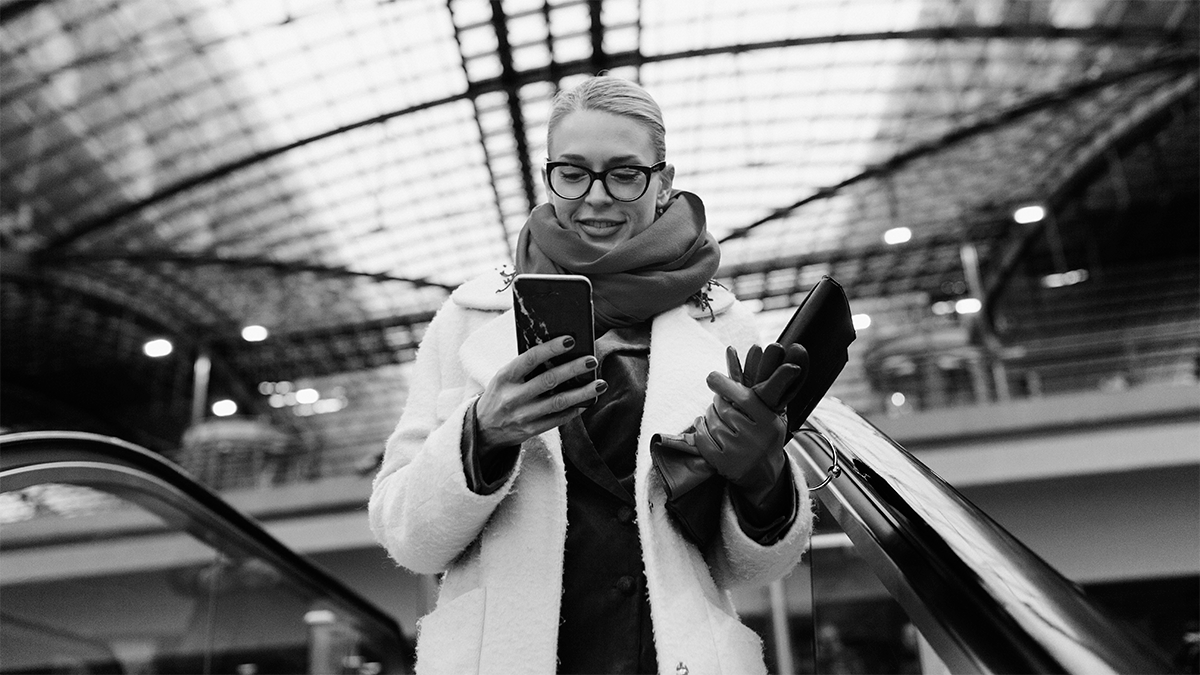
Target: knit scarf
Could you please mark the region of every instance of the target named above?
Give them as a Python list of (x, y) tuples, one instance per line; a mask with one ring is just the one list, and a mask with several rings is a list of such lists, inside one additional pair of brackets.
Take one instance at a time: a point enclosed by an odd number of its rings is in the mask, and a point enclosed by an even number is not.
[(689, 192), (674, 191), (665, 208), (656, 219), (613, 248), (585, 241), (577, 232), (560, 225), (551, 203), (541, 204), (534, 209), (519, 235), (516, 254), (516, 273), (579, 274), (588, 277), (592, 284), (595, 318), (599, 331), (640, 323), (664, 311), (678, 306), (705, 287), (718, 269), (720, 257), (717, 241), (706, 229), (704, 206), (699, 197)]

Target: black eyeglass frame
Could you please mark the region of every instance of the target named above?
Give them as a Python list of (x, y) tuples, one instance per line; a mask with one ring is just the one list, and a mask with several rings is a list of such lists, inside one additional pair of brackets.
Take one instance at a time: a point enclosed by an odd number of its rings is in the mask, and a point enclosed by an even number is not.
[[(666, 161), (661, 161), (651, 166), (635, 165), (623, 165), (611, 167), (601, 172), (595, 172), (587, 168), (570, 162), (560, 161), (548, 161), (545, 165), (548, 186), (553, 193), (560, 198), (573, 201), (584, 198), (589, 193), (595, 181), (599, 179), (607, 195), (615, 201), (627, 203), (636, 201), (644, 196), (648, 190), (650, 177), (654, 173), (663, 170), (666, 166)], [(621, 199), (614, 195), (607, 184), (606, 180), (609, 173), (620, 169), (632, 169), (641, 172), (645, 177), (645, 184), (641, 193), (631, 199)], [(567, 197), (559, 193), (554, 187), (551, 173), (556, 167), (567, 166), (584, 171), (589, 177), (589, 183), (582, 193), (576, 197)]]

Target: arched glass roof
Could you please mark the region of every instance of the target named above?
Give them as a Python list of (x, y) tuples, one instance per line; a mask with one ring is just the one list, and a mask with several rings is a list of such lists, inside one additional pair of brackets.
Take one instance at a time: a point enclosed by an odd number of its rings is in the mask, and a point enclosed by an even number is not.
[[(693, 0), (516, 1), (334, 0), (12, 0), (0, 4), (0, 242), (3, 246), (3, 375), (16, 418), (98, 417), (156, 439), (177, 440), (191, 398), (191, 356), (202, 350), (214, 356), (214, 387), (267, 413), (257, 383), (375, 370), (408, 360), (429, 318), (456, 283), (507, 261), (529, 208), (544, 199), (545, 119), (555, 91), (602, 70), (642, 82), (664, 108), (676, 186), (700, 194), (723, 252), (721, 281), (765, 309), (791, 307), (822, 274), (833, 274), (885, 330), (911, 331), (933, 302), (974, 294), (994, 299), (1046, 226), (1014, 224), (1010, 212), (1028, 202), (1066, 209), (1115, 166), (1166, 194), (1196, 194), (1197, 3), (1187, 0), (762, 0), (739, 3)], [(177, 360), (149, 363), (140, 350), (146, 338), (162, 335), (177, 342)], [(273, 338), (248, 344), (239, 335), (246, 324), (265, 325)], [(902, 226), (912, 233), (907, 243), (888, 245), (883, 233)], [(164, 413), (158, 423), (141, 420), (148, 404)], [(979, 267), (963, 263), (967, 243)]]

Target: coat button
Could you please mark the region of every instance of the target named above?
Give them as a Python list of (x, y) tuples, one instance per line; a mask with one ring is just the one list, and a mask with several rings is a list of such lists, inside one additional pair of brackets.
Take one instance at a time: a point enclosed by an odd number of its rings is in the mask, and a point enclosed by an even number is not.
[(632, 595), (636, 588), (636, 580), (631, 576), (621, 576), (616, 583), (616, 588), (622, 593), (626, 595)]
[(616, 517), (620, 523), (627, 524), (634, 521), (635, 512), (634, 509), (628, 506), (621, 506), (617, 511)]

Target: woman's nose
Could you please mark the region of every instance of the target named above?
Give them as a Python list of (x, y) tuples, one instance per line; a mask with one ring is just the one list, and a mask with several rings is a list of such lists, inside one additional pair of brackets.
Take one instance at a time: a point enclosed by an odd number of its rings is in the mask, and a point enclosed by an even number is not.
[(602, 180), (594, 180), (584, 200), (590, 204), (606, 204), (612, 201)]

